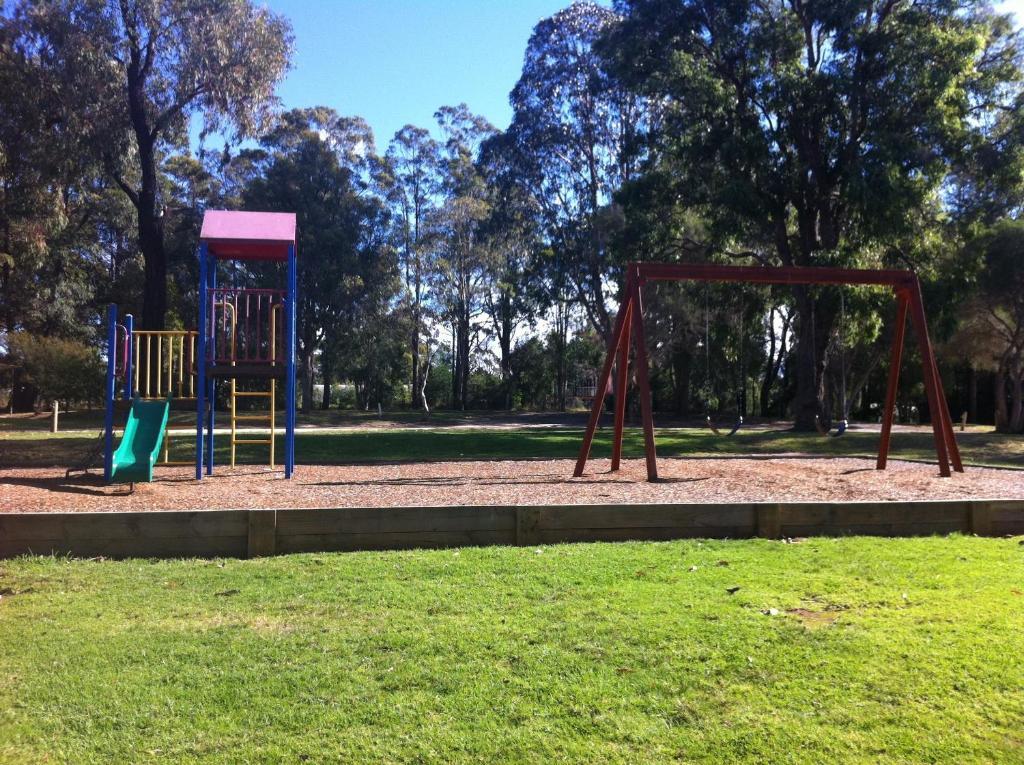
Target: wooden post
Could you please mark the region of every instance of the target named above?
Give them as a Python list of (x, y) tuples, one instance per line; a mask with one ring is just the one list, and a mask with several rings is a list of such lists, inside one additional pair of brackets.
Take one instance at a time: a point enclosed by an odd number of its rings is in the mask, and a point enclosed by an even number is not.
[(59, 427), (59, 402), (55, 398), (52, 403), (52, 412), (51, 433), (58, 433)]
[(611, 463), (611, 472), (620, 470), (625, 411), (627, 403), (628, 382), (629, 339), (632, 305), (632, 301), (628, 301), (624, 309), (626, 315), (622, 331), (622, 338), (619, 344), (616, 371), (615, 404), (613, 445)]
[(945, 407), (945, 402), (941, 399), (936, 379), (936, 366), (928, 334), (926, 317), (924, 312), (922, 295), (919, 282), (915, 278), (910, 301), (910, 314), (918, 339), (922, 361), (925, 387), (931, 416), (935, 446), (939, 464), (940, 476), (947, 477), (951, 476), (946, 436), (941, 409)]
[(969, 513), (970, 532), (979, 536), (987, 536), (991, 535), (992, 517), (992, 512), (991, 503), (983, 501), (973, 501), (968, 504), (970, 508)]
[(255, 509), (248, 512), (248, 532), (247, 553), (249, 558), (270, 556), (275, 554), (276, 542), (277, 510)]
[(645, 339), (642, 298), (639, 269), (635, 270), (632, 281), (632, 302), (631, 320), (637, 352), (637, 382), (640, 400), (644, 434), (645, 452), (648, 481), (653, 482), (658, 480), (656, 450), (654, 435), (652, 407), (648, 362)]
[(899, 290), (897, 311), (893, 337), (886, 399), (883, 412), (883, 418), (876, 469), (885, 470), (890, 443), (903, 347), (905, 335), (905, 329), (909, 298), (905, 290)]
[(778, 539), (781, 535), (781, 507), (777, 504), (757, 504), (756, 509), (757, 536), (762, 538), (771, 539)]
[[(624, 340), (623, 335), (623, 330), (632, 298), (629, 288), (632, 277), (631, 272), (627, 279), (626, 301), (620, 309), (609, 345), (605, 362), (597, 383), (597, 391), (606, 389), (610, 378), (611, 370), (619, 343)], [(591, 412), (585, 432), (583, 441), (574, 471), (574, 477), (582, 476), (590, 451), (603, 405), (603, 397), (595, 395)], [(624, 339), (627, 344), (629, 339)]]
[(522, 546), (536, 544), (538, 540), (538, 536), (537, 532), (540, 524), (541, 507), (537, 506), (518, 506), (515, 508), (516, 518), (516, 544)]

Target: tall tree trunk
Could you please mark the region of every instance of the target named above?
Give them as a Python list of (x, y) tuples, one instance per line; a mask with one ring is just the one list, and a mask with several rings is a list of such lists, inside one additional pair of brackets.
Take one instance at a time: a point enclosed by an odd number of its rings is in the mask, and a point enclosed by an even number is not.
[(511, 371), (511, 352), (512, 330), (511, 303), (506, 292), (502, 297), (500, 309), (499, 347), (500, 351), (500, 371), (504, 400), (503, 404), (506, 410), (512, 409), (514, 396), (513, 385), (513, 379)]
[(1010, 383), (1010, 395), (1011, 401), (1008, 428), (1009, 432), (1014, 433), (1020, 433), (1024, 432), (1024, 371), (1018, 365), (1011, 376)]
[[(674, 383), (675, 412), (679, 415), (686, 415), (689, 410), (690, 384), (692, 361), (692, 354), (684, 347), (682, 339), (676, 345), (672, 353), (672, 364)], [(604, 391), (595, 391), (595, 395), (604, 395)]]
[(995, 427), (998, 432), (1004, 433), (1009, 432), (1009, 414), (1007, 402), (1007, 384), (1008, 372), (1004, 366), (1000, 365), (994, 376), (994, 417)]
[(139, 242), (144, 261), (144, 273), (145, 277), (143, 293), (142, 322), (144, 328), (150, 330), (164, 330), (167, 307), (167, 269), (162, 220), (156, 207), (155, 197), (147, 195), (145, 188), (139, 198), (138, 218)]
[(567, 358), (566, 359), (568, 341), (569, 309), (567, 301), (563, 301), (559, 306), (556, 318), (556, 404), (559, 411), (565, 411), (567, 407), (567, 385), (568, 381)]
[(23, 381), (24, 374), (20, 369), (16, 369), (13, 374), (13, 380), (9, 406), (10, 410), (15, 413), (26, 413), (35, 411), (35, 406), (39, 392), (37, 387), (31, 384)]
[(312, 406), (315, 368), (314, 359), (314, 353), (311, 345), (306, 345), (301, 354), (302, 399), (301, 406), (302, 413), (306, 414), (310, 413)]
[(971, 363), (968, 368), (968, 401), (967, 408), (969, 421), (973, 423), (977, 423), (978, 411), (978, 396), (977, 371)]
[(768, 315), (768, 332), (770, 343), (767, 355), (765, 369), (760, 388), (760, 413), (762, 417), (771, 417), (771, 393), (778, 378), (783, 359), (787, 351), (791, 316), (787, 315), (783, 320), (780, 337), (776, 339), (774, 322), (777, 308), (773, 307)]
[(460, 367), (461, 375), (461, 385), (462, 408), (465, 409), (468, 403), (468, 396), (470, 372), (470, 322), (469, 307), (468, 304), (463, 306), (460, 318), (460, 354), (462, 358)]
[(823, 372), (825, 353), (832, 327), (833, 317), (825, 311), (820, 301), (815, 300), (806, 286), (801, 285), (793, 287), (798, 317), (797, 345), (795, 349), (796, 365), (796, 391), (793, 402), (794, 431), (811, 431), (816, 430), (815, 417), (820, 416), (826, 426), (830, 424), (830, 412), (824, 409)]
[(332, 394), (331, 396), (332, 375), (331, 364), (325, 353), (321, 355), (321, 373), (323, 384), (323, 392), (321, 405), (321, 409), (325, 411), (330, 409)]
[(415, 403), (415, 397), (420, 385), (420, 359), (419, 355), (420, 341), (420, 325), (419, 309), (416, 305), (413, 312), (413, 323), (410, 339), (411, 365), (411, 381), (410, 385), (411, 403)]
[(429, 417), (431, 413), (426, 393), (431, 367), (432, 358), (433, 354), (432, 349), (428, 348), (428, 352), (423, 366), (421, 378), (421, 387), (417, 392), (425, 415)]
[(127, 74), (128, 85), (127, 89), (129, 112), (139, 154), (140, 184), (138, 191), (134, 191), (118, 177), (118, 183), (130, 198), (137, 210), (139, 245), (143, 256), (145, 278), (143, 294), (142, 328), (149, 330), (164, 330), (167, 304), (167, 271), (162, 212), (159, 206), (157, 169), (154, 132), (150, 125), (146, 106), (145, 89), (146, 72), (138, 50), (132, 52)]
[(461, 403), (459, 395), (460, 365), (461, 358), (457, 348), (459, 348), (457, 322), (453, 322), (451, 327), (452, 337), (452, 364), (451, 403), (452, 409), (457, 410), (461, 408)]

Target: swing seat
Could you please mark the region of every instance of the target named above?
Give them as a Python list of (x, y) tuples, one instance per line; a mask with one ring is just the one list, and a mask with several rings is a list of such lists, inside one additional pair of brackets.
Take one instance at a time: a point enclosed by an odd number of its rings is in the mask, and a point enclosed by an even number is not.
[(734, 435), (741, 427), (743, 423), (743, 419), (741, 415), (728, 433), (722, 433), (715, 425), (710, 415), (706, 415), (706, 421), (707, 427), (710, 428), (715, 435), (728, 437)]

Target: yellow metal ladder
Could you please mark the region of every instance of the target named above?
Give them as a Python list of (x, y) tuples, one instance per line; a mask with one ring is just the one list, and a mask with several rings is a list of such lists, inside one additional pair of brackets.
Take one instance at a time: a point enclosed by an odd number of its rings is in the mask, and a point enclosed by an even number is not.
[[(276, 380), (270, 379), (270, 391), (237, 391), (236, 380), (232, 377), (231, 382), (230, 412), (231, 416), (231, 440), (230, 463), (233, 468), (236, 463), (236, 445), (266, 445), (270, 447), (269, 465), (272, 469), (275, 464), (275, 441), (276, 435), (275, 420)], [(237, 427), (239, 422), (247, 422), (266, 423), (269, 428), (269, 438), (238, 438)], [(269, 400), (269, 410), (256, 413), (238, 414), (237, 409), (237, 402), (239, 398), (265, 398)]]

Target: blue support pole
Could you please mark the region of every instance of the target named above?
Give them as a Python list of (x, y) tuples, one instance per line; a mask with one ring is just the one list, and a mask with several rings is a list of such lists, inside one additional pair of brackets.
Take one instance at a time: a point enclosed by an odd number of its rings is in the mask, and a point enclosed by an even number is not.
[(115, 371), (116, 365), (117, 306), (111, 303), (108, 307), (107, 360), (107, 372), (105, 398), (105, 418), (104, 422), (105, 434), (104, 459), (104, 481), (109, 483), (112, 477), (113, 459), (113, 430), (114, 404), (116, 393)]
[(125, 361), (125, 377), (123, 393), (124, 400), (130, 400), (133, 396), (134, 392), (132, 388), (133, 376), (134, 340), (134, 327), (132, 314), (125, 315), (125, 327), (127, 336), (126, 351), (127, 355)]
[(204, 455), (204, 427), (206, 396), (206, 348), (207, 326), (207, 247), (206, 243), (201, 243), (199, 250), (199, 304), (197, 354), (196, 360), (197, 378), (196, 394), (197, 399), (196, 452), (196, 465), (195, 476), (197, 480), (202, 480)]
[[(208, 417), (206, 475), (212, 475), (214, 466), (214, 453), (215, 439), (214, 435), (215, 425), (215, 410), (216, 380), (211, 377), (208, 381)], [(215, 290), (217, 285), (216, 259), (208, 267), (209, 290)], [(216, 319), (215, 314), (211, 314), (211, 329), (210, 336), (212, 341), (216, 331), (216, 327), (212, 326)]]
[(286, 351), (286, 433), (285, 478), (290, 478), (294, 469), (295, 449), (294, 451), (296, 408), (296, 365), (295, 361), (296, 337), (297, 268), (295, 246), (291, 243), (288, 250), (288, 291), (286, 311), (287, 322)]
[(208, 476), (213, 474), (214, 458), (215, 399), (216, 391), (216, 381), (212, 378), (208, 378), (207, 384), (208, 386), (207, 394), (208, 408), (206, 445), (207, 449), (206, 464), (206, 473)]

